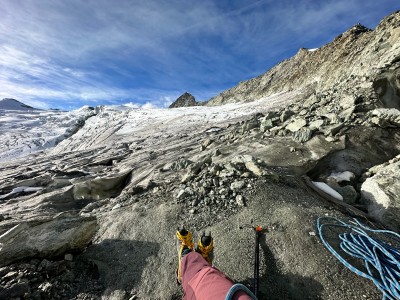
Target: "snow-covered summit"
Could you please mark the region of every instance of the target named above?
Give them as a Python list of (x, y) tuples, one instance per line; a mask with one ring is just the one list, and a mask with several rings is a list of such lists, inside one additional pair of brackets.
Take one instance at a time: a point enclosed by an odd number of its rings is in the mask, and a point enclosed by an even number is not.
[(5, 98), (1, 100), (0, 101), (0, 110), (17, 110), (22, 111), (35, 110), (39, 110), (23, 103), (17, 100), (10, 98)]

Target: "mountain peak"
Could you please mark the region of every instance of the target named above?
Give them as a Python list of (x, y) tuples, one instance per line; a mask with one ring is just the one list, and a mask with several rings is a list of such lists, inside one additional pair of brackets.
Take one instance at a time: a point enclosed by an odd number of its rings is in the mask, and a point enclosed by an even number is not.
[(5, 98), (1, 100), (0, 101), (0, 110), (37, 110), (37, 109), (27, 105), (15, 99), (11, 98)]
[(169, 108), (188, 107), (193, 106), (197, 106), (198, 104), (196, 101), (194, 96), (187, 92), (186, 92), (183, 94), (172, 103), (169, 107)]
[(345, 32), (345, 33), (349, 33), (353, 35), (358, 35), (365, 32), (369, 32), (373, 30), (371, 29), (366, 27), (360, 23), (357, 23)]

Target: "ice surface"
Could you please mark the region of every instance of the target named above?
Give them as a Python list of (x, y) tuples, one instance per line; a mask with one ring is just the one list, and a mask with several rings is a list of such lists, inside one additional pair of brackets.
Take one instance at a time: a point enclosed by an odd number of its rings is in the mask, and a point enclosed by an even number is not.
[[(203, 131), (215, 127), (222, 127), (259, 112), (263, 113), (281, 106), (285, 106), (298, 91), (287, 93), (282, 93), (263, 98), (249, 103), (228, 104), (220, 106), (201, 106), (169, 109), (153, 108), (138, 108), (127, 105), (115, 106), (98, 106), (95, 110), (85, 107), (71, 112), (51, 111), (14, 111), (0, 110), (0, 162), (21, 157), (34, 152), (51, 149), (52, 155), (71, 151), (84, 150), (104, 146), (109, 143), (114, 144), (123, 141), (127, 143), (148, 137), (161, 137), (157, 139), (162, 143), (163, 137), (181, 135), (194, 131)], [(75, 133), (76, 129), (82, 125), (85, 120), (85, 126)], [(73, 137), (68, 138), (73, 133)]]
[(0, 195), (0, 199), (3, 199), (13, 194), (24, 192), (34, 192), (42, 190), (44, 188), (38, 187), (30, 187), (23, 186), (15, 188), (10, 192), (10, 193), (2, 195)]
[(354, 173), (353, 173), (349, 171), (345, 171), (343, 172), (335, 172), (331, 173), (331, 175), (327, 178), (330, 178), (334, 180), (339, 183), (345, 181), (349, 182), (350, 181), (355, 177)]
[(321, 182), (312, 182), (315, 186), (327, 194), (339, 200), (343, 200), (343, 199), (342, 195), (341, 195), (325, 183)]
[(90, 115), (94, 113), (91, 109), (87, 108), (69, 112), (33, 110), (29, 111), (5, 110), (0, 110), (0, 162), (12, 159), (52, 147), (62, 140), (69, 136), (77, 126)]

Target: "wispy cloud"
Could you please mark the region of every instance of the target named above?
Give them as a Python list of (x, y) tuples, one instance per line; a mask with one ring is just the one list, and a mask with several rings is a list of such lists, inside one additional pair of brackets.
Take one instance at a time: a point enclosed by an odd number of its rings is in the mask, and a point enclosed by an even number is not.
[(199, 100), (204, 100), (244, 79), (257, 75), (281, 60), (293, 54), (301, 47), (319, 47), (355, 23), (362, 22), (369, 26), (375, 26), (378, 20), (398, 7), (397, 0), (387, 0), (383, 3), (372, 0), (281, 1), (263, 0), (214, 1), (210, 0), (198, 1), (171, 0), (125, 1), (111, 2), (106, 0), (70, 1), (30, 0), (3, 0), (2, 5), (2, 19), (0, 23), (0, 97), (15, 97), (28, 102), (45, 103), (54, 107), (74, 107), (87, 103), (151, 103), (162, 106), (184, 91), (192, 92)]

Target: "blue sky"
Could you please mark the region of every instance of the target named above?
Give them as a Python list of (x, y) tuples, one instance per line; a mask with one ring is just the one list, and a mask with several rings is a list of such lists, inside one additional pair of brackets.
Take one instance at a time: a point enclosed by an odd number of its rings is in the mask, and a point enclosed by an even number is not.
[(382, 18), (400, 8), (399, 0), (308, 0), (288, 1), (216, 0), (212, 1), (172, 0), (130, 0), (109, 1), (103, 0), (2, 0), (0, 10), (0, 98), (14, 98), (39, 108), (73, 109), (86, 105), (99, 105), (131, 103), (138, 106), (166, 106), (187, 90), (199, 100), (206, 100), (244, 80), (257, 76), (281, 61), (294, 55), (300, 47), (317, 48), (331, 41), (338, 35), (358, 22), (373, 29)]

